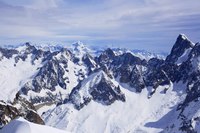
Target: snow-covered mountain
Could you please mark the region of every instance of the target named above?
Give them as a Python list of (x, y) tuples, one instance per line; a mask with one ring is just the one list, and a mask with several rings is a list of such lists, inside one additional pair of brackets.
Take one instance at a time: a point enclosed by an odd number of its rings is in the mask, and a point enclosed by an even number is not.
[[(117, 132), (121, 133), (128, 132), (164, 132), (168, 133), (175, 132), (200, 132), (199, 119), (200, 105), (199, 107), (200, 87), (200, 44), (191, 42), (185, 35), (180, 34), (177, 39), (169, 55), (165, 57), (160, 55), (149, 53), (145, 51), (128, 50), (119, 48), (109, 48), (104, 50), (90, 49), (80, 42), (74, 43), (71, 47), (59, 46), (44, 47), (36, 46), (26, 43), (17, 47), (4, 47), (0, 48), (0, 91), (0, 111), (2, 131), (8, 130), (9, 122), (20, 116), (31, 122), (48, 125), (71, 132), (78, 133), (86, 133)], [(27, 126), (22, 124), (19, 129)]]

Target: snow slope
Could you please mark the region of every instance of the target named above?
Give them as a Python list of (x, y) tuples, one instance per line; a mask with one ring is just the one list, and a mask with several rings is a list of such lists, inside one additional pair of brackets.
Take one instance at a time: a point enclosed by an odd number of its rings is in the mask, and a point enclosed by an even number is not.
[(31, 60), (31, 55), (28, 55), (28, 57), (25, 61), (19, 60), (17, 64), (15, 66), (15, 57), (9, 58), (11, 59), (3, 58), (0, 62), (0, 86), (1, 84), (0, 92), (1, 90), (0, 96), (0, 100), (8, 101), (12, 101), (14, 98), (16, 94), (23, 85), (32, 78), (33, 75), (38, 72), (37, 68), (41, 66), (41, 60), (37, 60), (35, 63), (35, 65), (32, 65)]
[(48, 133), (66, 133), (68, 132), (64, 131), (47, 126), (41, 125), (40, 125), (29, 122), (22, 118), (17, 118), (19, 119), (16, 119), (11, 122), (7, 125), (1, 130), (0, 129), (0, 133), (44, 133), (48, 131)]
[[(130, 133), (144, 132), (153, 133), (162, 131), (165, 126), (165, 122), (171, 121), (169, 119), (165, 119), (163, 123), (155, 124), (170, 111), (174, 111), (175, 107), (184, 97), (183, 93), (181, 90), (181, 88), (185, 87), (178, 84), (174, 86), (172, 85), (165, 95), (163, 92), (164, 85), (163, 87), (160, 86), (152, 98), (148, 99), (148, 94), (151, 89), (147, 88), (140, 94), (129, 91), (126, 86), (121, 85), (122, 91), (126, 97), (126, 102), (117, 101), (113, 103), (113, 104), (109, 106), (105, 106), (100, 103), (94, 102), (96, 101), (91, 101), (87, 106), (78, 111), (78, 110), (74, 109), (71, 104), (64, 104), (46, 112), (43, 117), (47, 125), (66, 130), (75, 133), (100, 133), (104, 132), (105, 133), (109, 133), (113, 132), (115, 133), (119, 133), (132, 132)], [(116, 86), (118, 83), (114, 80)], [(176, 89), (179, 88), (180, 90)]]

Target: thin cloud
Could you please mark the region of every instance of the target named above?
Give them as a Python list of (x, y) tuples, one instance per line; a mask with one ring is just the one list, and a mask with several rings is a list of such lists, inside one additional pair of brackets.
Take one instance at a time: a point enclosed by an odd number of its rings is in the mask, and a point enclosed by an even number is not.
[[(185, 0), (113, 0), (56, 0), (21, 0), (17, 1), (7, 0), (0, 0), (0, 15), (1, 19), (0, 24), (1, 31), (0, 32), (0, 38), (1, 42), (7, 42), (17, 40), (16, 43), (22, 42), (25, 40), (30, 39), (30, 41), (54, 41), (66, 43), (67, 42), (73, 42), (77, 40), (81, 40), (87, 43), (91, 43), (95, 45), (106, 45), (111, 43), (117, 45), (123, 45), (126, 47), (134, 46), (134, 48), (141, 47), (151, 51), (158, 50), (163, 51), (170, 48), (173, 44), (176, 37), (179, 33), (185, 33), (192, 37), (195, 41), (199, 39), (200, 41), (199, 35), (200, 23), (199, 19), (200, 13), (200, 9), (198, 5), (200, 5), (200, 0), (195, 0), (191, 1)], [(165, 45), (165, 47), (161, 47), (161, 43)]]

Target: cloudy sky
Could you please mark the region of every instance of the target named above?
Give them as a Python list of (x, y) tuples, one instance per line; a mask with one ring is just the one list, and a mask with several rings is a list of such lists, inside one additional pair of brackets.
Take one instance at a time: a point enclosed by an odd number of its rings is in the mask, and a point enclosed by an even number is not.
[(163, 51), (168, 52), (171, 48), (179, 33), (184, 33), (192, 40), (195, 42), (200, 41), (200, 0), (0, 0), (0, 44), (19, 44), (27, 41), (35, 43), (56, 43), (69, 44), (79, 40), (89, 45), (126, 47), (134, 49), (143, 49), (155, 52), (161, 52)]

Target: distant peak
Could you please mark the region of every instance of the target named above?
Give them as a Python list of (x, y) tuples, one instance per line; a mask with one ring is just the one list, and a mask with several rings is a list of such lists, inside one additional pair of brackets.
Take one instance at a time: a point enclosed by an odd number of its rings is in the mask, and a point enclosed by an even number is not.
[(77, 43), (72, 44), (72, 47), (74, 51), (80, 51), (78, 52), (83, 51), (87, 51), (88, 49), (86, 45), (82, 42), (80, 41), (75, 42)]
[(72, 48), (72, 53), (77, 57), (81, 59), (87, 54), (89, 54), (93, 51), (92, 50), (88, 48), (85, 44), (80, 41), (77, 42), (73, 44), (72, 43), (71, 50)]
[(85, 47), (84, 43), (80, 41), (78, 41), (73, 44), (71, 44), (75, 47)]

